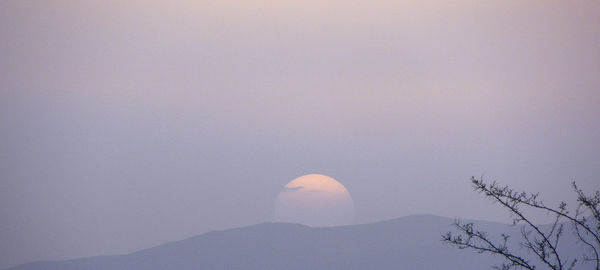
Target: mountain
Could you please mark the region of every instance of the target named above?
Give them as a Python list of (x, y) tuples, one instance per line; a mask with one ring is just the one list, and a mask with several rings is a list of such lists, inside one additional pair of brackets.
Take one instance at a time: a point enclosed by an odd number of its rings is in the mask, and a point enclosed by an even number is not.
[[(274, 269), (290, 270), (301, 269), (424, 269), (489, 269), (500, 259), (486, 254), (478, 254), (470, 250), (460, 250), (441, 242), (441, 235), (452, 230), (453, 219), (427, 215), (416, 215), (392, 220), (368, 224), (335, 227), (315, 228), (297, 224), (279, 223), (266, 223), (240, 228), (211, 232), (187, 239), (124, 255), (103, 256), (61, 261), (50, 261), (29, 263), (14, 267), (9, 270), (111, 270), (126, 269), (130, 270), (177, 269), (183, 270), (192, 269), (259, 269), (263, 270)], [(488, 232), (490, 236), (508, 232), (512, 235), (520, 235), (520, 227), (497, 223), (481, 221), (476, 221), (476, 225)], [(582, 248), (575, 243), (573, 236), (565, 232), (562, 253), (570, 256), (582, 252)]]

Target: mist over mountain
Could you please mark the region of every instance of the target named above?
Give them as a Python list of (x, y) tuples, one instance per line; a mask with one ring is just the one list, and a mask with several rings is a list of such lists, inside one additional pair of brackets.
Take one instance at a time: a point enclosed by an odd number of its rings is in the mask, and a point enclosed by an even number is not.
[[(491, 206), (469, 187), (468, 177), (481, 175), (516, 189), (541, 194), (548, 205), (577, 205), (577, 195), (569, 190), (573, 180), (586, 190), (600, 190), (600, 1), (530, 0), (326, 0), (225, 0), (213, 1), (191, 0), (0, 0), (0, 270), (34, 261), (62, 261), (39, 264), (41, 268), (75, 269), (230, 268), (295, 268), (447, 268), (469, 263), (489, 267), (489, 260), (440, 245), (439, 235), (449, 229), (446, 221), (427, 231), (419, 225), (367, 225), (322, 229), (268, 223), (232, 231), (204, 233), (275, 221), (320, 225), (296, 219), (305, 215), (302, 211), (278, 211), (277, 196), (291, 180), (306, 174), (325, 174), (346, 186), (354, 204), (322, 215), (328, 218), (341, 214), (345, 224), (365, 224), (421, 213), (503, 222), (507, 216), (503, 208)], [(312, 198), (296, 205), (313, 215), (332, 203), (315, 205)], [(173, 240), (191, 238), (170, 248), (140, 251)], [(551, 215), (531, 213), (538, 223), (552, 222)], [(111, 254), (130, 254), (89, 259), (72, 259)], [(237, 233), (244, 239), (228, 238)]]
[[(499, 258), (484, 254), (478, 254), (470, 250), (460, 250), (440, 242), (441, 235), (452, 230), (453, 219), (429, 215), (414, 215), (387, 221), (360, 225), (315, 228), (302, 225), (285, 223), (264, 223), (241, 228), (211, 232), (187, 239), (173, 242), (125, 255), (103, 256), (61, 261), (36, 262), (13, 267), (8, 270), (78, 270), (82, 269), (107, 270), (127, 269), (131, 270), (176, 269), (284, 269), (288, 270), (301, 269), (458, 269), (464, 270), (489, 269), (499, 262)], [(520, 235), (520, 226), (511, 226), (499, 223), (480, 221), (474, 222), (493, 237), (507, 231), (512, 236)], [(561, 242), (561, 253), (567, 257), (574, 256), (582, 252), (582, 247), (577, 244), (572, 234), (566, 233)], [(524, 249), (521, 253), (526, 254)]]

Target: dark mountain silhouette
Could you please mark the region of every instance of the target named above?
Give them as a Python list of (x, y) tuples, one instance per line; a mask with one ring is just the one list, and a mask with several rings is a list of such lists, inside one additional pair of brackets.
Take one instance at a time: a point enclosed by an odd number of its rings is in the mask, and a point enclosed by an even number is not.
[[(126, 269), (130, 270), (177, 269), (245, 269), (283, 269), (287, 270), (304, 269), (432, 269), (489, 269), (500, 259), (483, 254), (478, 254), (470, 250), (460, 250), (441, 242), (441, 235), (452, 229), (453, 219), (427, 215), (418, 215), (369, 224), (322, 228), (314, 228), (302, 225), (283, 223), (266, 223), (235, 229), (211, 232), (187, 239), (124, 255), (102, 256), (63, 261), (51, 261), (30, 263), (11, 268), (11, 270), (113, 270)], [(507, 231), (516, 236), (520, 235), (520, 227), (498, 223), (478, 221), (479, 225), (493, 236)], [(577, 244), (573, 235), (567, 231), (564, 237), (562, 252), (567, 256), (574, 256), (582, 251), (582, 247)]]

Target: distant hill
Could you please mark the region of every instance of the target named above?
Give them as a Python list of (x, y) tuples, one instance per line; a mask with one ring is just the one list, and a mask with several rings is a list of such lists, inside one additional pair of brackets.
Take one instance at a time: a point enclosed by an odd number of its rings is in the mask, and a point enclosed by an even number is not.
[[(453, 230), (451, 225), (454, 220), (430, 215), (416, 215), (397, 219), (369, 224), (322, 228), (314, 228), (302, 225), (282, 223), (266, 223), (235, 229), (211, 232), (187, 239), (173, 242), (125, 255), (102, 256), (62, 261), (50, 261), (30, 263), (11, 268), (11, 270), (108, 270), (209, 269), (213, 270), (224, 269), (298, 270), (313, 269), (406, 269), (417, 270), (446, 269), (469, 270), (490, 269), (493, 264), (499, 262), (497, 258), (467, 250), (461, 250), (445, 244), (440, 241), (442, 233)], [(519, 235), (521, 228), (499, 223), (477, 221), (476, 223), (494, 236), (507, 231), (514, 235)], [(572, 234), (566, 232), (563, 244), (563, 253), (569, 255), (581, 254), (582, 248), (576, 244)]]

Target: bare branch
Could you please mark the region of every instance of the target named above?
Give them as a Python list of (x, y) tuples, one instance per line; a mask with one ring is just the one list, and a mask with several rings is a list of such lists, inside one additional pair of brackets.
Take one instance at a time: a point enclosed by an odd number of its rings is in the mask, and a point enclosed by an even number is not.
[[(578, 206), (573, 216), (568, 212), (566, 203), (561, 202), (557, 208), (547, 207), (539, 198), (539, 194), (535, 193), (518, 192), (506, 186), (502, 187), (495, 182), (488, 184), (479, 179), (472, 177), (471, 181), (476, 191), (483, 194), (494, 202), (499, 204), (513, 215), (513, 226), (523, 222), (521, 229), (521, 240), (520, 245), (528, 250), (545, 266), (557, 270), (567, 269), (572, 270), (580, 261), (576, 258), (562, 258), (558, 251), (558, 247), (565, 230), (563, 218), (572, 224), (574, 232), (578, 240), (589, 249), (589, 253), (585, 251), (582, 255), (582, 263), (594, 261), (596, 270), (600, 270), (600, 191), (596, 191), (593, 196), (588, 196), (573, 182), (573, 188), (578, 196)], [(481, 253), (489, 253), (503, 257), (505, 262), (493, 268), (504, 270), (515, 268), (536, 269), (535, 265), (508, 248), (509, 235), (502, 234), (502, 241), (493, 241), (485, 232), (476, 230), (472, 223), (462, 224), (458, 220), (454, 224), (459, 233), (454, 235), (450, 232), (442, 236), (442, 241), (456, 246), (460, 249), (471, 249)], [(554, 215), (552, 223), (548, 225), (550, 229), (542, 229), (541, 225), (536, 225), (531, 218), (524, 214), (522, 207), (540, 210)], [(582, 209), (589, 211), (593, 219), (592, 223), (584, 215)]]
[[(526, 259), (513, 254), (508, 251), (507, 245), (508, 235), (503, 235), (504, 240), (502, 244), (498, 245), (489, 240), (485, 234), (486, 233), (474, 230), (472, 223), (462, 224), (457, 221), (454, 224), (459, 231), (463, 232), (467, 236), (464, 239), (461, 235), (453, 236), (450, 232), (442, 236), (442, 241), (458, 246), (459, 249), (464, 249), (468, 248), (473, 249), (480, 253), (489, 253), (502, 256), (511, 263), (507, 264), (503, 264), (500, 269), (506, 270), (518, 266), (527, 269), (535, 270), (535, 266), (530, 265)], [(474, 243), (476, 241), (480, 242), (480, 244)]]

